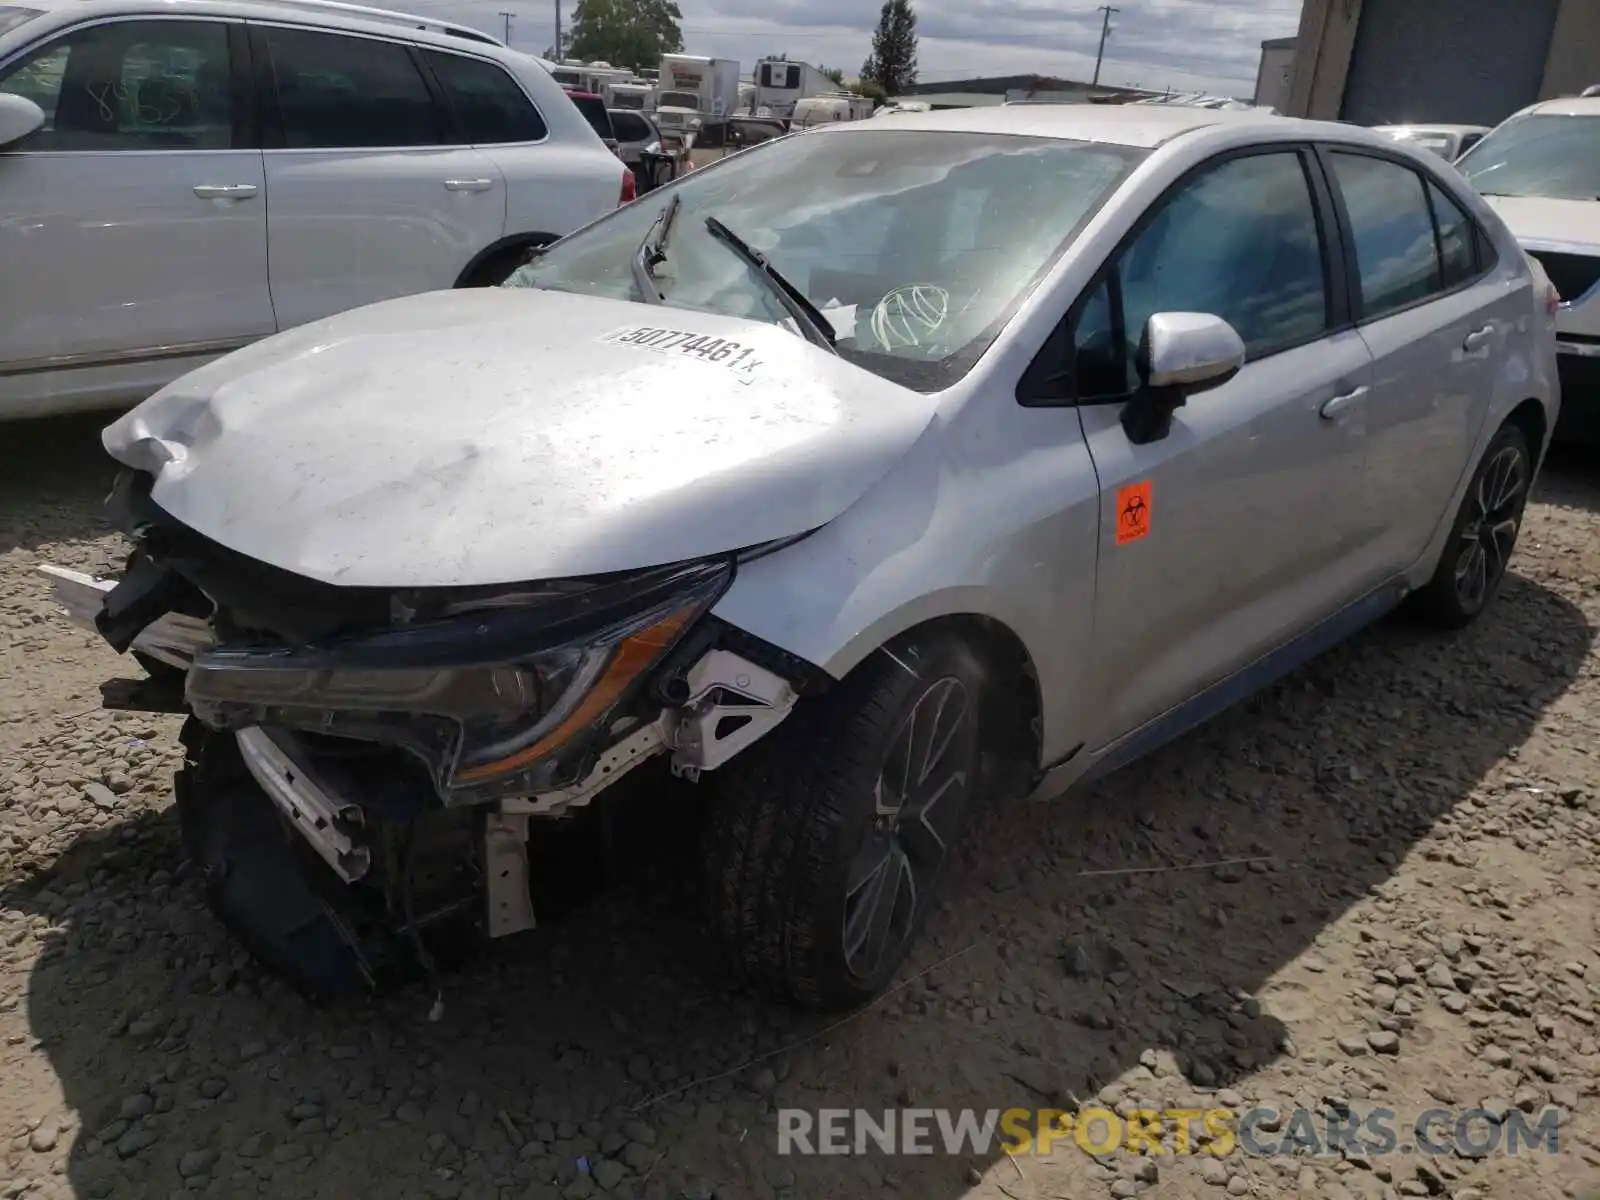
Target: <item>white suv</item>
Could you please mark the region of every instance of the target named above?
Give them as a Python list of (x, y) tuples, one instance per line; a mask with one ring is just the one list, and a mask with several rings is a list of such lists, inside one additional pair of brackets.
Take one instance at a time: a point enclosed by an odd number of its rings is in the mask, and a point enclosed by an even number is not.
[(255, 340), (347, 309), (411, 293), (498, 283), (537, 247), (632, 199), (634, 177), (602, 144), (542, 63), (479, 33), (431, 19), (321, 0), (28, 0), (28, 6), (0, 8), (0, 419), (132, 404), (205, 361)]

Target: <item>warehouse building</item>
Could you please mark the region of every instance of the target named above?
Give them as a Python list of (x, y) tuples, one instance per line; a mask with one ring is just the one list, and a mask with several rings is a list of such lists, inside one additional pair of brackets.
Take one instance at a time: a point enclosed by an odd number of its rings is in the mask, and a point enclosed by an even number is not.
[(1493, 124), (1536, 100), (1576, 94), (1600, 81), (1600, 3), (1595, 0), (1304, 0), (1286, 113), (1362, 124), (1434, 122)]
[(1285, 111), (1289, 103), (1296, 38), (1281, 38), (1262, 41), (1261, 56), (1253, 100), (1254, 105)]

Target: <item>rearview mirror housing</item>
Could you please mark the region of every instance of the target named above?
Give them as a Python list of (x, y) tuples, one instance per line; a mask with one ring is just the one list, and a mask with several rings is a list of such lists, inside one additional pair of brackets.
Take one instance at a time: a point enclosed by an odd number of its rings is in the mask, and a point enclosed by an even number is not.
[(1186, 312), (1160, 312), (1149, 317), (1141, 338), (1138, 365), (1144, 387), (1123, 409), (1122, 420), (1126, 434), (1137, 445), (1165, 438), (1174, 412), (1185, 404), (1188, 396), (1220, 386), (1232, 378), (1244, 365), (1247, 350), (1240, 336), (1226, 320), (1210, 313)]
[(0, 93), (0, 151), (11, 149), (43, 127), (46, 122), (46, 115), (39, 105), (26, 97), (10, 93)]

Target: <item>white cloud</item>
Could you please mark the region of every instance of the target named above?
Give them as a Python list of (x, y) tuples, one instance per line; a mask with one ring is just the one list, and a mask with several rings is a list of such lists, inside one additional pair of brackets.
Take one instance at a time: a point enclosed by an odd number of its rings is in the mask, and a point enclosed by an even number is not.
[[(1295, 35), (1301, 0), (1119, 0), (1101, 77), (1104, 83), (1207, 90), (1247, 96), (1253, 91), (1261, 40)], [(1092, 76), (1101, 15), (1088, 0), (1076, 0), (1072, 9), (1040, 0), (912, 0), (918, 16), (920, 77), (926, 81), (988, 75), (1039, 73), (1086, 80)], [(680, 0), (686, 51), (738, 59), (747, 69), (762, 56), (784, 53), (795, 59), (840, 67), (853, 76), (867, 54), (879, 9), (874, 0)], [(511, 39), (515, 47), (539, 54), (554, 41), (555, 0), (413, 0), (413, 7), (466, 22), (499, 35), (504, 31), (501, 9), (512, 12)], [(563, 20), (569, 24), (575, 0), (563, 0)]]

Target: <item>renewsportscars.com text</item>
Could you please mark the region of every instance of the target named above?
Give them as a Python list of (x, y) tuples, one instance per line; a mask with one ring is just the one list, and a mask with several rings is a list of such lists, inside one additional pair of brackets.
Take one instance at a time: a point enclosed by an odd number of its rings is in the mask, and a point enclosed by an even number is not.
[(1350, 1151), (1371, 1157), (1395, 1153), (1433, 1155), (1464, 1153), (1473, 1157), (1530, 1152), (1557, 1154), (1560, 1111), (1552, 1108), (1533, 1114), (1475, 1109), (1430, 1109), (1407, 1122), (1391, 1109), (1375, 1108), (1363, 1113), (1261, 1108), (1138, 1110), (1124, 1117), (1108, 1109), (1091, 1107), (1072, 1113), (1056, 1109), (820, 1109), (780, 1109), (777, 1114), (778, 1153), (803, 1155), (898, 1154), (988, 1155), (997, 1147), (1009, 1154), (1045, 1154), (1071, 1144), (1092, 1155), (1117, 1153), (1229, 1156), (1237, 1151), (1252, 1156)]

